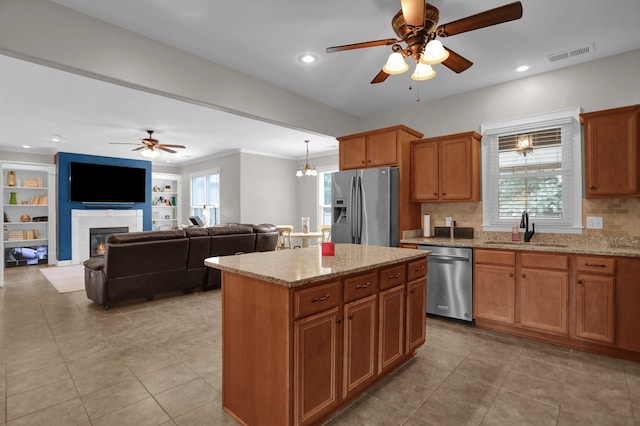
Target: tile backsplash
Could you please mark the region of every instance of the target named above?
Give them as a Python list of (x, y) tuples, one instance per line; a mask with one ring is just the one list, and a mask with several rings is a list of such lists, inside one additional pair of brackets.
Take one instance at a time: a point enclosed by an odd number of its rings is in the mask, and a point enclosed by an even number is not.
[[(595, 239), (628, 240), (635, 244), (640, 238), (640, 199), (632, 198), (625, 199), (615, 198), (611, 199), (583, 199), (583, 230), (582, 239), (586, 236)], [(422, 203), (421, 208), (422, 215), (429, 214), (431, 218), (431, 227), (438, 226), (445, 226), (445, 217), (452, 217), (456, 222), (456, 226), (473, 227), (475, 236), (482, 236), (482, 202), (451, 202), (449, 203)], [(603, 229), (586, 229), (586, 216), (599, 216), (603, 218)], [(546, 234), (546, 238), (553, 238), (552, 234)], [(545, 234), (536, 234), (542, 236)]]

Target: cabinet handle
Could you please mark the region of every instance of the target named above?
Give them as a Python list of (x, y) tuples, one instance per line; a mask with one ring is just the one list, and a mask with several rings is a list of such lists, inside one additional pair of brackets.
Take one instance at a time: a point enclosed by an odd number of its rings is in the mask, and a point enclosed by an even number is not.
[(439, 195), (435, 192), (432, 194), (435, 196)]
[(336, 319), (336, 323), (339, 324), (341, 323), (341, 318), (339, 317), (337, 318)]
[(417, 272), (422, 271), (424, 269), (424, 265), (422, 265), (418, 267), (414, 270)]
[(594, 190), (595, 188), (595, 186), (594, 185), (590, 185), (589, 188), (589, 189)]
[(607, 266), (604, 264), (597, 264), (589, 263), (585, 263), (585, 266), (590, 267), (597, 267), (604, 268)]
[(412, 288), (412, 290), (411, 288), (409, 292), (413, 294), (415, 290), (415, 289)]
[(526, 278), (526, 274), (522, 274), (522, 278)]
[(512, 271), (510, 274), (509, 272), (509, 277), (514, 277), (514, 273)]
[(397, 273), (393, 275), (391, 275), (387, 278), (389, 279), (396, 279), (400, 277), (400, 275), (401, 274)]
[(328, 294), (325, 295), (318, 298), (313, 298), (311, 299), (311, 303), (314, 303), (320, 301), (324, 301), (326, 300), (331, 296)]
[(356, 286), (356, 289), (360, 289), (369, 287), (370, 286), (370, 282), (366, 282), (366, 283), (359, 285)]
[(583, 284), (583, 280), (579, 279), (578, 281), (577, 279), (577, 284)]
[(353, 315), (351, 314), (349, 314), (348, 317), (349, 320), (352, 320), (353, 319)]
[(442, 193), (443, 197), (444, 196), (448, 195), (446, 193)]

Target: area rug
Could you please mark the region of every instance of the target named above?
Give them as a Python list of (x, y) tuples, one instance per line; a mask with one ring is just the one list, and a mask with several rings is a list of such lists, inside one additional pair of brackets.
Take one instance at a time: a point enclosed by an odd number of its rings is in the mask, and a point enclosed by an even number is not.
[(84, 265), (80, 264), (80, 265), (40, 268), (40, 271), (51, 284), (57, 289), (59, 293), (64, 293), (85, 290), (84, 279)]

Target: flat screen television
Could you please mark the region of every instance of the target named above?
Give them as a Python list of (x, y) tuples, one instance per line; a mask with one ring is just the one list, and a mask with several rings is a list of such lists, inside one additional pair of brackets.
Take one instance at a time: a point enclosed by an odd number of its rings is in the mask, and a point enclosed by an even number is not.
[(69, 192), (71, 202), (99, 203), (146, 203), (146, 169), (133, 167), (75, 162), (70, 162), (69, 178), (70, 182)]

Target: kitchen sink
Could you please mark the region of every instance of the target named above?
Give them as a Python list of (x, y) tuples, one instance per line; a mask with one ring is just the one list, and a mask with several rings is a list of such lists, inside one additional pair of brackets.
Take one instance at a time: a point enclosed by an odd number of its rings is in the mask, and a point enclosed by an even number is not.
[(527, 243), (515, 241), (486, 241), (485, 244), (506, 245), (516, 245), (524, 247), (526, 246), (541, 247), (549, 247), (564, 248), (569, 246), (565, 244), (547, 243), (529, 242)]

